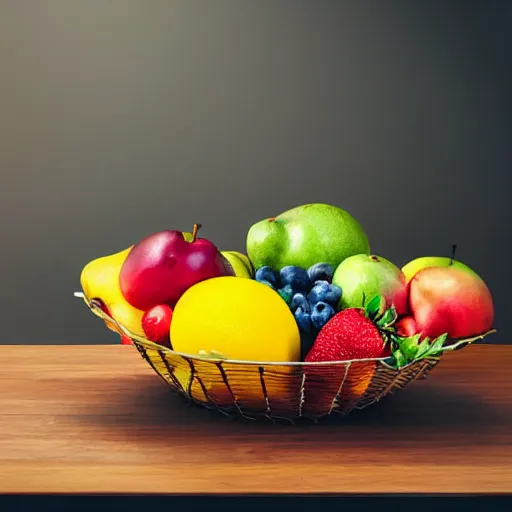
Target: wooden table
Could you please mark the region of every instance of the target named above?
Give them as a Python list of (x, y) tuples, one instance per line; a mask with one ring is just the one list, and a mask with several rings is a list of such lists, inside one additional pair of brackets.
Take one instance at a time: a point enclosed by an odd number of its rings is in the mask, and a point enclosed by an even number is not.
[(132, 346), (0, 346), (0, 493), (82, 492), (155, 493), (512, 493), (512, 346), (475, 345), (447, 355), (425, 380), (414, 383), (407, 389), (367, 409), (351, 413), (346, 419), (317, 424), (278, 425), (238, 421), (186, 404), (169, 390)]

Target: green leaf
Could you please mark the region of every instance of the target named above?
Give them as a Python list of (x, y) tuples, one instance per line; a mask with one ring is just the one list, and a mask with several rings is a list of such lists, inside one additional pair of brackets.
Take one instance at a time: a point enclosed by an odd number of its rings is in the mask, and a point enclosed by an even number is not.
[(395, 364), (397, 368), (400, 368), (404, 366), (409, 362), (407, 357), (402, 353), (400, 349), (398, 349), (393, 352), (393, 355), (395, 360)]
[(408, 360), (412, 361), (416, 358), (419, 348), (419, 344), (420, 336), (418, 333), (417, 335), (405, 338), (401, 337), (397, 337), (396, 340), (398, 346), (401, 352), (406, 356)]
[(379, 320), (378, 322), (378, 326), (382, 328), (386, 328), (390, 326), (396, 321), (397, 317), (397, 313), (393, 305), (392, 307), (385, 311), (382, 316)]
[(427, 337), (419, 344), (418, 349), (418, 353), (417, 351), (416, 358), (418, 359), (424, 356), (429, 352), (431, 348), (430, 339)]
[(433, 340), (427, 337), (420, 341), (421, 333), (410, 337), (402, 337), (395, 334), (391, 334), (391, 347), (392, 356), (385, 360), (391, 367), (399, 368), (418, 360), (429, 357), (438, 358), (443, 352), (453, 350), (469, 344), (478, 339), (484, 338), (488, 334), (495, 331), (490, 331), (477, 337), (460, 340), (450, 345), (445, 345), (448, 336), (446, 332)]
[(441, 352), (445, 342), (447, 338), (447, 333), (441, 335), (432, 342), (430, 351), (433, 355), (438, 353)]
[(368, 316), (373, 319), (383, 314), (385, 307), (385, 299), (381, 296), (374, 296), (370, 301), (365, 308), (365, 310)]

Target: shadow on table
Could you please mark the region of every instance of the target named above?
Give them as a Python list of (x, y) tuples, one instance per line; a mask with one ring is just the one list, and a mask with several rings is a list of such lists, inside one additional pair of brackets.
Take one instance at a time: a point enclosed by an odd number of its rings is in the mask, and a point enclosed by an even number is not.
[(163, 383), (151, 376), (137, 379), (137, 387), (133, 386), (133, 379), (119, 380), (118, 393), (111, 393), (108, 402), (95, 404), (87, 413), (74, 417), (77, 421), (94, 424), (106, 428), (124, 427), (125, 435), (139, 436), (141, 432), (167, 432), (170, 428), (174, 433), (193, 431), (206, 437), (214, 435), (241, 435), (282, 433), (290, 428), (310, 434), (313, 430), (320, 435), (337, 431), (350, 438), (368, 430), (396, 432), (396, 437), (418, 439), (420, 430), (423, 437), (437, 434), (441, 428), (444, 433), (457, 432), (473, 433), (481, 443), (485, 433), (499, 428), (500, 424), (511, 424), (512, 411), (455, 388), (420, 382), (413, 384), (410, 388), (384, 398), (379, 402), (363, 410), (356, 410), (345, 417), (327, 418), (316, 424), (308, 420), (297, 422), (293, 425), (228, 418), (215, 411), (209, 411), (197, 405), (189, 404), (173, 392)]

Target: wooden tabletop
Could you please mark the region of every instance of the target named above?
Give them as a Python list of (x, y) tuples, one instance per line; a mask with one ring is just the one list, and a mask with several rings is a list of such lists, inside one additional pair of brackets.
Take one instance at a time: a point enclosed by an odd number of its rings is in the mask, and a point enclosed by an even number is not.
[(410, 387), (362, 411), (355, 411), (345, 418), (318, 424), (306, 423), (290, 425), (236, 421), (186, 403), (172, 393), (132, 346), (0, 346), (0, 492), (220, 493), (512, 493), (512, 346), (475, 345), (447, 355), (425, 380), (412, 383)]

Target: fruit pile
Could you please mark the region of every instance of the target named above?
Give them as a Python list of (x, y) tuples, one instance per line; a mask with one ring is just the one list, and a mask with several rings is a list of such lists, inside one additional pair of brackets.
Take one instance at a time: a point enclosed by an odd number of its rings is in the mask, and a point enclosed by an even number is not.
[[(124, 251), (93, 260), (83, 268), (80, 280), (84, 295), (100, 307), (105, 314), (133, 334), (180, 352), (195, 356), (266, 362), (327, 361), (388, 357), (398, 368), (421, 357), (438, 354), (448, 340), (483, 335), (493, 327), (494, 309), (491, 293), (481, 277), (466, 265), (452, 257), (419, 257), (400, 268), (387, 259), (371, 252), (367, 235), (357, 220), (345, 210), (326, 204), (309, 204), (300, 206), (254, 224), (247, 232), (246, 254), (235, 251), (220, 251), (214, 243), (198, 236), (200, 225), (196, 224), (192, 232), (167, 230), (149, 235)], [(120, 334), (122, 343), (131, 344), (131, 340), (110, 321), (107, 326)]]

